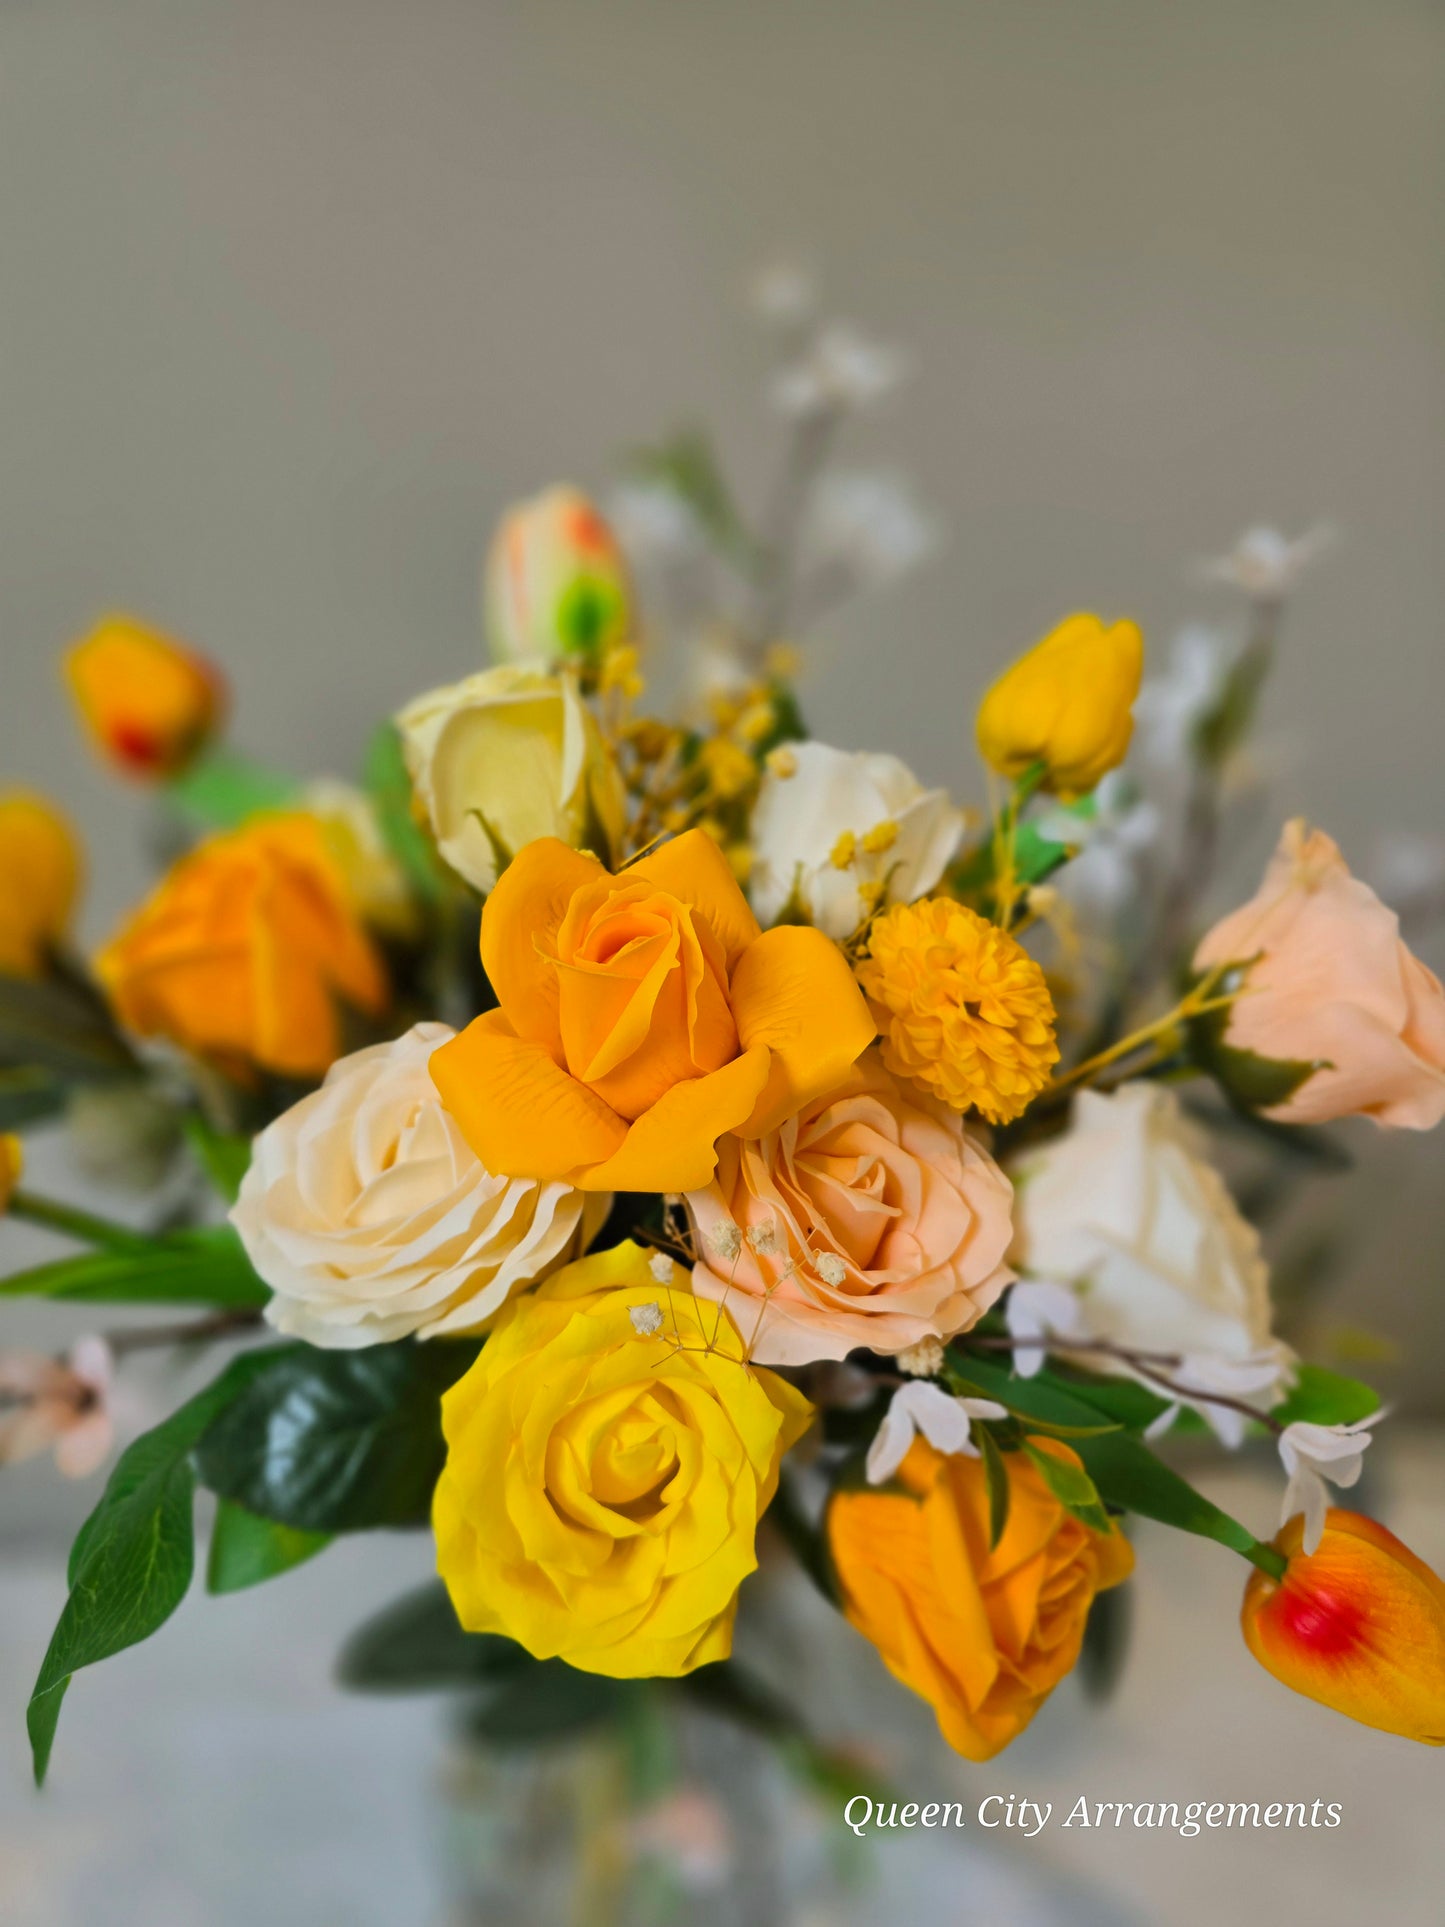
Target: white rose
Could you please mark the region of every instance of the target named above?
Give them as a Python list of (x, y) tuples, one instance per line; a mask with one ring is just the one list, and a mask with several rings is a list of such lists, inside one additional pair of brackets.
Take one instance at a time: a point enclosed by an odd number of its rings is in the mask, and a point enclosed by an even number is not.
[[(1067, 1133), (1022, 1157), (1010, 1171), (1016, 1184), (1011, 1262), (1032, 1276), (1059, 1282), (1073, 1291), (1079, 1314), (1060, 1337), (1087, 1338), (1189, 1361), (1189, 1378), (1201, 1377), (1203, 1360), (1243, 1365), (1274, 1361), (1283, 1377), (1292, 1356), (1272, 1335), (1268, 1275), (1255, 1229), (1242, 1217), (1173, 1094), (1158, 1085), (1133, 1081), (1111, 1094), (1080, 1092)], [(1100, 1371), (1128, 1369), (1098, 1355), (1079, 1358)]]
[(607, 859), (621, 835), (623, 802), (619, 775), (570, 674), (551, 675), (527, 664), (505, 664), (419, 696), (395, 717), (417, 797), (426, 811), (442, 856), (460, 876), (484, 894), (492, 888), (500, 868), (527, 842), (550, 835)]
[(886, 886), (884, 901), (914, 901), (935, 887), (958, 845), (966, 820), (942, 789), (925, 791), (903, 763), (889, 754), (850, 753), (813, 741), (789, 745), (788, 776), (769, 770), (762, 783), (752, 825), (755, 855), (749, 883), (754, 911), (765, 926), (776, 920), (794, 900), (816, 927), (838, 940), (851, 934), (870, 906), (859, 885)]
[(428, 1071), (429, 1058), (455, 1034), (444, 1024), (423, 1022), (395, 1041), (365, 1048), (333, 1064), (321, 1088), (305, 1097), (260, 1133), (231, 1218), (258, 1273), (276, 1294), (265, 1310), (274, 1328), (322, 1347), (352, 1349), (416, 1334), (423, 1338), (475, 1329), (499, 1309), (512, 1291), (544, 1276), (583, 1251), (611, 1208), (608, 1194), (582, 1194), (566, 1184), (494, 1177), (480, 1164), (441, 1102)]

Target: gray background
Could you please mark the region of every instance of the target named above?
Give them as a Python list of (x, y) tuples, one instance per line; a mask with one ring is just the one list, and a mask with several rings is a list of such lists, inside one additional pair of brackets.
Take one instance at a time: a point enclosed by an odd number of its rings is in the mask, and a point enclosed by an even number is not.
[[(1406, 0), (849, 3), (326, 0), (7, 2), (0, 6), (0, 779), (26, 778), (70, 800), (92, 849), (86, 934), (97, 938), (144, 883), (145, 799), (114, 788), (82, 750), (56, 678), (57, 650), (104, 606), (130, 607), (197, 641), (233, 679), (238, 739), (295, 769), (351, 772), (376, 716), (479, 662), (475, 570), (489, 526), (507, 501), (561, 476), (599, 483), (619, 449), (690, 417), (711, 420), (745, 484), (761, 481), (777, 431), (758, 395), (764, 354), (740, 309), (749, 270), (779, 250), (815, 264), (837, 309), (908, 348), (914, 376), (855, 441), (908, 463), (946, 524), (947, 547), (899, 591), (857, 608), (820, 638), (806, 704), (818, 733), (843, 744), (892, 749), (974, 801), (971, 714), (983, 677), (1070, 607), (1137, 615), (1159, 657), (1178, 618), (1221, 606), (1188, 572), (1259, 517), (1293, 531), (1327, 516), (1344, 539), (1301, 591), (1267, 717), (1292, 744), (1280, 795), (1325, 823), (1359, 863), (1386, 826), (1440, 827), (1439, 722), (1445, 703), (1445, 358), (1442, 354), (1445, 15)], [(1355, 1256), (1331, 1309), (1407, 1342), (1406, 1405), (1430, 1410), (1445, 1353), (1438, 1138), (1377, 1144), (1361, 1129), (1366, 1166), (1348, 1194)], [(57, 1885), (37, 1872), (32, 1920), (71, 1919)], [(246, 1918), (200, 1902), (174, 1919)], [(1428, 1813), (1419, 1771), (1400, 1796)], [(1325, 1722), (1341, 1762), (1356, 1736)]]

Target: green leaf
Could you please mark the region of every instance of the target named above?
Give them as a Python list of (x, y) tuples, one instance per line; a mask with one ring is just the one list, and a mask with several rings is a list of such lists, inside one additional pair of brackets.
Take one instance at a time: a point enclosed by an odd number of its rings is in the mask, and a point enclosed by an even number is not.
[(1368, 1384), (1315, 1365), (1303, 1365), (1288, 1396), (1271, 1414), (1277, 1421), (1285, 1425), (1301, 1421), (1324, 1425), (1350, 1424), (1367, 1417), (1379, 1409), (1381, 1401), (1378, 1393)]
[(304, 1344), (272, 1351), (270, 1367), (223, 1413), (196, 1450), (198, 1473), (204, 1485), (265, 1518), (307, 1531), (336, 1532), (425, 1524), (445, 1455), (440, 1423), (440, 1397), (476, 1357), (476, 1342), (440, 1338), (423, 1344), (408, 1341), (351, 1351), (325, 1351)]
[[(1325, 1067), (1323, 1061), (1273, 1060), (1224, 1042), (1230, 1013), (1228, 1006), (1206, 1011), (1188, 1023), (1189, 1054), (1193, 1062), (1215, 1079), (1231, 1102), (1250, 1113), (1284, 1104), (1316, 1070)], [(1242, 964), (1226, 972), (1221, 985), (1230, 986), (1244, 968)]]
[(57, 1260), (0, 1279), (0, 1297), (39, 1296), (75, 1302), (186, 1304), (241, 1310), (261, 1307), (271, 1294), (255, 1273), (235, 1231), (228, 1225), (175, 1232), (132, 1247), (92, 1251)]
[[(1246, 1554), (1258, 1544), (1253, 1534), (1169, 1469), (1139, 1440), (1120, 1430), (1101, 1437), (1081, 1438), (1075, 1448), (1101, 1499), (1108, 1504), (1202, 1536)], [(1089, 1423), (1095, 1409), (1072, 1390), (1064, 1393), (1042, 1373), (1035, 1379), (1019, 1378), (998, 1364), (969, 1353), (954, 1353), (962, 1369), (983, 1388), (984, 1393), (1021, 1415), (1077, 1425)]]
[(636, 450), (628, 463), (634, 472), (671, 490), (690, 508), (704, 530), (724, 553), (747, 567), (757, 563), (757, 550), (738, 513), (707, 433), (695, 428), (682, 430), (665, 443)]
[(991, 1550), (1000, 1543), (1007, 1525), (1010, 1503), (1010, 1488), (1007, 1472), (999, 1446), (988, 1425), (980, 1423), (973, 1427), (971, 1435), (978, 1445), (986, 1481), (989, 1504), (989, 1545)]
[(40, 1067), (17, 1066), (9, 1069), (0, 1069), (0, 1131), (14, 1131), (57, 1115), (64, 1110), (67, 1101), (66, 1086), (52, 1073)]
[(138, 1076), (140, 1065), (116, 1027), (106, 1006), (92, 987), (79, 978), (63, 976), (41, 979), (23, 979), (0, 974), (0, 1066), (45, 1073), (63, 1081), (78, 1082)]
[(1121, 1678), (1129, 1645), (1132, 1621), (1132, 1588), (1122, 1583), (1097, 1593), (1090, 1607), (1077, 1669), (1085, 1694), (1096, 1703), (1102, 1703), (1111, 1697)]
[(198, 1113), (190, 1113), (185, 1120), (186, 1136), (196, 1157), (216, 1191), (230, 1204), (235, 1201), (252, 1156), (252, 1138), (244, 1133), (220, 1132)]
[(565, 1739), (599, 1726), (620, 1723), (647, 1686), (643, 1680), (615, 1678), (579, 1671), (558, 1660), (533, 1662), (528, 1672), (503, 1677), (479, 1699), (468, 1715), (467, 1726), (474, 1739), (495, 1747), (532, 1745)]
[(412, 813), (413, 788), (404, 757), (400, 733), (392, 721), (381, 723), (370, 739), (365, 758), (364, 781), (372, 801), (381, 835), (417, 897), (429, 906), (436, 903), (443, 893), (446, 877), (432, 843)]
[(26, 1714), (37, 1784), (45, 1778), (63, 1697), (73, 1673), (148, 1637), (170, 1616), (187, 1591), (194, 1565), (193, 1509), (194, 1477), (188, 1457), (201, 1432), (262, 1366), (265, 1353), (252, 1353), (234, 1360), (217, 1380), (127, 1449), (115, 1466), (99, 1503), (81, 1528), (72, 1549), (69, 1572), (70, 1594), (44, 1659)]
[(288, 809), (296, 804), (302, 787), (295, 777), (259, 765), (233, 750), (217, 746), (167, 785), (167, 796), (196, 827), (206, 831), (230, 830), (260, 812)]
[(467, 1633), (461, 1628), (445, 1586), (439, 1580), (411, 1592), (365, 1622), (343, 1645), (336, 1670), (339, 1682), (350, 1689), (371, 1692), (424, 1692), (485, 1684), (523, 1666), (535, 1664), (518, 1644), (498, 1635)]
[(209, 1593), (220, 1595), (246, 1589), (281, 1574), (309, 1560), (331, 1542), (330, 1534), (300, 1531), (260, 1517), (225, 1499), (219, 1502), (210, 1544), (206, 1582)]
[(1026, 1439), (1022, 1448), (1039, 1471), (1054, 1497), (1075, 1517), (1094, 1531), (1103, 1533), (1111, 1530), (1109, 1517), (1092, 1479), (1080, 1466), (1057, 1456)]

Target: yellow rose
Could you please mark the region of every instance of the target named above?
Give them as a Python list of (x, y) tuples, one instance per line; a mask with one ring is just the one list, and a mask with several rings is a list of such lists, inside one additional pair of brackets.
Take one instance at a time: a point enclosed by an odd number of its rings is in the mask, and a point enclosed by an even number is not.
[(225, 703), (225, 687), (218, 671), (206, 660), (165, 635), (125, 615), (111, 615), (68, 651), (64, 670), (83, 722), (100, 752), (124, 773), (147, 778), (174, 776), (189, 763), (215, 729)]
[(535, 659), (544, 664), (566, 658), (594, 664), (626, 640), (631, 628), (631, 598), (627, 564), (609, 526), (586, 496), (571, 487), (556, 487), (511, 509), (499, 525), (488, 558), (484, 588), (486, 630), (493, 656), (500, 661)]
[[(1099, 1534), (1080, 1522), (1053, 1496), (1036, 1466), (1022, 1451), (1003, 1455), (1011, 1495), (1005, 1531), (990, 1549), (988, 1485), (981, 1458), (940, 1453), (919, 1437), (897, 1473), (897, 1488), (839, 1489), (831, 1500), (827, 1517), (828, 1538), (849, 1621), (873, 1643), (893, 1675), (932, 1705), (945, 1739), (962, 1755), (978, 1762), (992, 1757), (1020, 1733), (1077, 1659), (1094, 1594), (1126, 1579), (1133, 1568), (1133, 1551), (1118, 1529)], [(1074, 1466), (1078, 1457), (1057, 1439), (1034, 1438), (1032, 1446)]]
[(18, 788), (0, 795), (0, 974), (33, 978), (43, 973), (49, 956), (66, 936), (80, 881), (81, 859), (76, 839), (66, 819), (38, 794)]
[(0, 1134), (0, 1215), (5, 1212), (23, 1173), (24, 1162), (22, 1142), (19, 1137), (12, 1133)]
[(813, 1408), (786, 1380), (744, 1363), (739, 1335), (727, 1319), (692, 1298), (680, 1269), (672, 1286), (659, 1285), (642, 1250), (628, 1242), (570, 1265), (529, 1294), (511, 1302), (477, 1360), (441, 1402), (448, 1457), (433, 1500), (438, 1569), (464, 1628), (509, 1636), (538, 1658), (561, 1657), (576, 1668), (617, 1677), (676, 1676), (729, 1654), (739, 1585), (756, 1566), (755, 1529), (775, 1490), (781, 1456), (808, 1427)]
[(481, 923), (481, 958), (500, 1003), (433, 1056), (431, 1075), (485, 1168), (511, 1177), (560, 1178), (585, 1190), (691, 1191), (709, 1182), (724, 1132), (757, 1137), (839, 1082), (873, 1037), (873, 1024), (841, 950), (814, 928), (787, 926), (761, 933), (717, 844), (693, 829), (615, 875), (551, 838), (526, 846), (488, 899)]
[(304, 814), (258, 818), (238, 831), (209, 838), (176, 864), (95, 960), (98, 974), (122, 1023), (142, 1036), (165, 1036), (189, 1051), (239, 1073), (252, 1065), (297, 1079), (318, 1076), (342, 1051), (339, 1003), (375, 1015), (387, 1002), (383, 965), (364, 932), (318, 823)]
[(1143, 644), (1139, 628), (1128, 620), (1105, 626), (1097, 616), (1077, 613), (1064, 621), (1000, 677), (985, 695), (977, 716), (977, 738), (984, 760), (999, 773), (1015, 779), (1040, 761), (1047, 767), (1042, 787), (1069, 796), (1086, 793), (1125, 758), (1132, 731), (1132, 707), (1142, 676)]
[(396, 717), (409, 773), (445, 861), (482, 894), (491, 890), (501, 869), (524, 845), (540, 837), (555, 837), (574, 847), (590, 847), (607, 856), (621, 842), (624, 802), (620, 777), (571, 676), (552, 676), (525, 665), (503, 665), (418, 697)]

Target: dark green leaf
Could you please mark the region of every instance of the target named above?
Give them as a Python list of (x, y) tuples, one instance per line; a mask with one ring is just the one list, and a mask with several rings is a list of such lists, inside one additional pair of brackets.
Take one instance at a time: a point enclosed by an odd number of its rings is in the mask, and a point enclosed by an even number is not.
[(65, 1082), (137, 1076), (140, 1068), (130, 1048), (118, 1032), (108, 1010), (93, 988), (77, 977), (24, 979), (0, 975), (0, 1066), (47, 1072)]
[(989, 1505), (989, 1549), (997, 1547), (1006, 1529), (1010, 1503), (1010, 1488), (1007, 1472), (1000, 1449), (988, 1425), (980, 1423), (972, 1428), (972, 1436), (978, 1445), (987, 1486)]
[(301, 784), (291, 776), (264, 767), (227, 748), (216, 747), (167, 785), (167, 796), (201, 831), (231, 830), (259, 812), (291, 808), (299, 799)]
[(782, 1537), (806, 1574), (829, 1602), (836, 1605), (839, 1600), (838, 1586), (827, 1544), (825, 1528), (810, 1519), (798, 1497), (791, 1476), (785, 1470), (780, 1473), (777, 1489), (766, 1516)]
[(1023, 1449), (1039, 1471), (1054, 1497), (1075, 1517), (1096, 1532), (1108, 1532), (1110, 1528), (1109, 1516), (1088, 1473), (1071, 1460), (1061, 1458), (1031, 1441), (1025, 1439)]
[(585, 1673), (554, 1660), (533, 1663), (527, 1671), (502, 1678), (483, 1694), (468, 1714), (467, 1726), (474, 1739), (496, 1747), (533, 1745), (568, 1738), (602, 1725), (619, 1723), (646, 1688), (646, 1682)]
[(441, 897), (444, 886), (444, 870), (430, 840), (412, 813), (413, 790), (396, 725), (389, 721), (379, 726), (370, 740), (365, 760), (365, 783), (375, 808), (378, 826), (392, 856), (400, 866), (417, 898), (431, 905)]
[(444, 1455), (440, 1421), (440, 1396), (471, 1363), (479, 1347), (471, 1341), (441, 1339), (419, 1344), (409, 1341), (350, 1351), (325, 1351), (304, 1344), (277, 1350), (266, 1373), (223, 1413), (198, 1446), (197, 1467), (203, 1484), (266, 1518), (308, 1531), (337, 1532), (426, 1523)]
[(246, 1589), (288, 1571), (310, 1559), (330, 1543), (329, 1534), (300, 1531), (259, 1517), (224, 1499), (219, 1502), (210, 1543), (206, 1582), (208, 1591), (220, 1595)]
[[(1250, 1113), (1284, 1104), (1315, 1071), (1323, 1067), (1323, 1061), (1273, 1060), (1225, 1043), (1230, 1010), (1222, 1006), (1192, 1019), (1187, 1027), (1190, 1057), (1199, 1067), (1214, 1077), (1231, 1102)], [(1228, 986), (1235, 973), (1230, 971), (1222, 981)]]
[(1351, 1424), (1379, 1410), (1381, 1401), (1378, 1393), (1368, 1384), (1315, 1365), (1303, 1365), (1286, 1400), (1274, 1409), (1272, 1416), (1283, 1425), (1301, 1421), (1324, 1425)]
[(367, 1621), (346, 1640), (338, 1661), (338, 1681), (353, 1690), (381, 1692), (418, 1692), (481, 1685), (537, 1664), (518, 1644), (497, 1635), (467, 1633), (460, 1627), (445, 1586), (438, 1581), (411, 1592)]
[(119, 1248), (81, 1253), (0, 1279), (0, 1298), (27, 1295), (79, 1302), (189, 1304), (241, 1310), (262, 1307), (271, 1294), (252, 1268), (236, 1233), (228, 1225), (171, 1233), (134, 1248)]
[(15, 1131), (57, 1115), (64, 1110), (67, 1099), (66, 1086), (53, 1073), (37, 1067), (16, 1067), (0, 1071), (0, 1131)]
[(216, 1381), (127, 1449), (115, 1466), (99, 1503), (81, 1528), (72, 1549), (69, 1574), (70, 1594), (44, 1659), (26, 1714), (37, 1782), (44, 1780), (64, 1694), (73, 1673), (148, 1637), (171, 1615), (189, 1586), (194, 1560), (192, 1504), (195, 1483), (188, 1457), (200, 1433), (263, 1365), (265, 1354), (252, 1353), (233, 1360)]
[(1125, 1583), (1097, 1593), (1090, 1607), (1077, 1669), (1085, 1693), (1092, 1701), (1102, 1702), (1111, 1697), (1121, 1677), (1128, 1650), (1132, 1618), (1132, 1588)]

